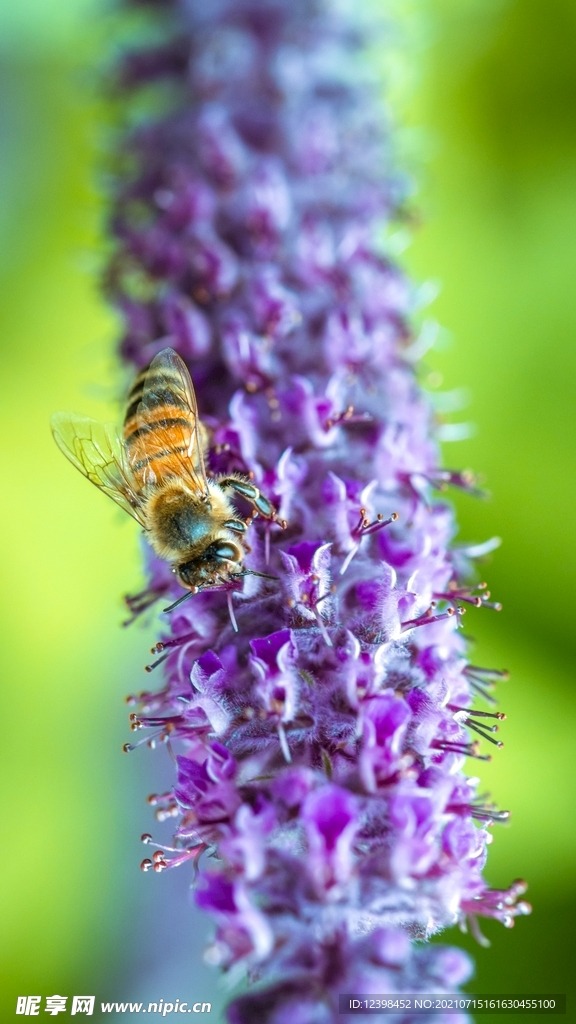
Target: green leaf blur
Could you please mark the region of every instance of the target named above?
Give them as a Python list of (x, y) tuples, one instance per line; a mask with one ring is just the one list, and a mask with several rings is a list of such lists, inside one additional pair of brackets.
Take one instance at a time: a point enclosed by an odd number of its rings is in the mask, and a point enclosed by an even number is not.
[(487, 502), (457, 497), (461, 539), (479, 541), (498, 534), (505, 543), (480, 570), (503, 609), (502, 613), (470, 610), (464, 627), (477, 641), (473, 662), (511, 669), (511, 679), (500, 687), (500, 706), (509, 716), (500, 733), (506, 744), (480, 774), (501, 807), (512, 809), (511, 826), (495, 828), (486, 876), (500, 886), (516, 875), (529, 880), (533, 915), (517, 922), (513, 933), (487, 927), (493, 947), (484, 951), (467, 942), (479, 966), (470, 991), (574, 992), (569, 952), (573, 942), (576, 840), (574, 820), (573, 724), (575, 711), (573, 597), (576, 572), (573, 511), (576, 500), (576, 324), (576, 7), (568, 0), (435, 0), (416, 8), (429, 43), (423, 50), (421, 75), (407, 114), (428, 157), (418, 204), (423, 223), (406, 258), (416, 278), (434, 277), (443, 287), (430, 312), (449, 331), (454, 343), (427, 358), (435, 386), (442, 374), (442, 389), (468, 388), (471, 406), (448, 420), (471, 420), (478, 429), (469, 440), (443, 446), (446, 465), (469, 466), (484, 474), (492, 498)]

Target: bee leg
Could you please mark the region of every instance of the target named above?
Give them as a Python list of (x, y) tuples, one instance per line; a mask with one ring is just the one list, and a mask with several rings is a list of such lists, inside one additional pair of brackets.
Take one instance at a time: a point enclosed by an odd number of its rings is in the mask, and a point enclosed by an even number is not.
[(246, 499), (263, 518), (275, 521), (277, 515), (276, 511), (269, 500), (264, 496), (254, 484), (247, 480), (242, 480), (235, 477), (224, 477), (217, 481), (219, 485), (224, 491), (230, 490)]
[(241, 534), (245, 534), (247, 530), (247, 526), (246, 522), (239, 520), (232, 519), (227, 521), (223, 524), (224, 527), (234, 532)]

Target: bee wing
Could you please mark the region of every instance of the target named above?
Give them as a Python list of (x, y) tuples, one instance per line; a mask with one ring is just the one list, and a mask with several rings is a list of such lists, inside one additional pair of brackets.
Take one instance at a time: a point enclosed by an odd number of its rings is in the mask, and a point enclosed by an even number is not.
[(55, 413), (51, 420), (52, 432), (57, 445), (73, 465), (91, 482), (116, 502), (145, 528), (146, 523), (142, 510), (142, 499), (126, 461), (123, 443), (113, 427), (88, 418), (65, 412)]
[(157, 455), (167, 446), (181, 464), (183, 475), (188, 478), (195, 491), (207, 497), (209, 493), (203, 457), (203, 447), (200, 431), (197, 402), (190, 374), (184, 362), (172, 348), (166, 348), (156, 355), (150, 364), (145, 378), (142, 397), (135, 415), (139, 424), (144, 427), (156, 408), (173, 404), (181, 413), (182, 423), (170, 428), (170, 441), (168, 445), (163, 438), (162, 428), (142, 434), (142, 446), (147, 456)]

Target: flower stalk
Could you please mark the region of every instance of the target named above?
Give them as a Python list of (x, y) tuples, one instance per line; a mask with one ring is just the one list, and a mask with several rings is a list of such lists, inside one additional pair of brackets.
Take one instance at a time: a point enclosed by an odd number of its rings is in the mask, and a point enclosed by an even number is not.
[(174, 820), (174, 844), (157, 849), (141, 866), (158, 872), (190, 862), (196, 874), (196, 901), (217, 923), (209, 960), (229, 972), (242, 968), (257, 986), (228, 1007), (230, 1024), (321, 1024), (339, 1020), (338, 994), (454, 991), (472, 970), (464, 953), (422, 941), (457, 921), (497, 918), (507, 926), (528, 909), (520, 882), (503, 891), (490, 890), (483, 876), (490, 826), (508, 816), (477, 797), (477, 780), (464, 774), (466, 757), (486, 760), (501, 714), (473, 707), (479, 701), (493, 702), (492, 686), (502, 673), (468, 665), (461, 618), (467, 606), (495, 608), (483, 583), (474, 586), (474, 550), (453, 547), (453, 511), (439, 493), (449, 484), (475, 493), (473, 476), (441, 468), (435, 415), (416, 378), (411, 320), (415, 291), (376, 241), (404, 199), (405, 182), (391, 167), (388, 129), (372, 90), (346, 69), (362, 67), (357, 33), (328, 5), (316, 0), (157, 0), (149, 5), (151, 18), (163, 13), (164, 43), (125, 54), (118, 77), (124, 94), (169, 82), (172, 96), (164, 113), (143, 117), (123, 138), (112, 220), (115, 250), (106, 275), (106, 291), (123, 318), (122, 357), (138, 370), (169, 345), (188, 363), (202, 419), (210, 433), (209, 474), (245, 474), (275, 506), (279, 522), (252, 521), (243, 579), (205, 590), (185, 601), (168, 565), (147, 552), (148, 589), (127, 601), (133, 618), (160, 599), (168, 609), (149, 671), (161, 676), (160, 686), (131, 698), (131, 726), (149, 745), (168, 744), (177, 763), (174, 787), (149, 799), (159, 821)]

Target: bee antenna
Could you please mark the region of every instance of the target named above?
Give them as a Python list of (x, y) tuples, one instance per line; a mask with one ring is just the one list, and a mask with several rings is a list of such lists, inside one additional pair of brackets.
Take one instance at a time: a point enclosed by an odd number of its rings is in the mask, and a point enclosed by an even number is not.
[(193, 595), (199, 591), (196, 587), (194, 590), (188, 590), (185, 594), (181, 596), (173, 603), (169, 606), (163, 609), (163, 613), (169, 613), (172, 611)]
[(262, 578), (277, 581), (279, 580), (279, 577), (253, 570), (249, 569), (245, 569), (235, 575), (241, 576), (252, 575)]

